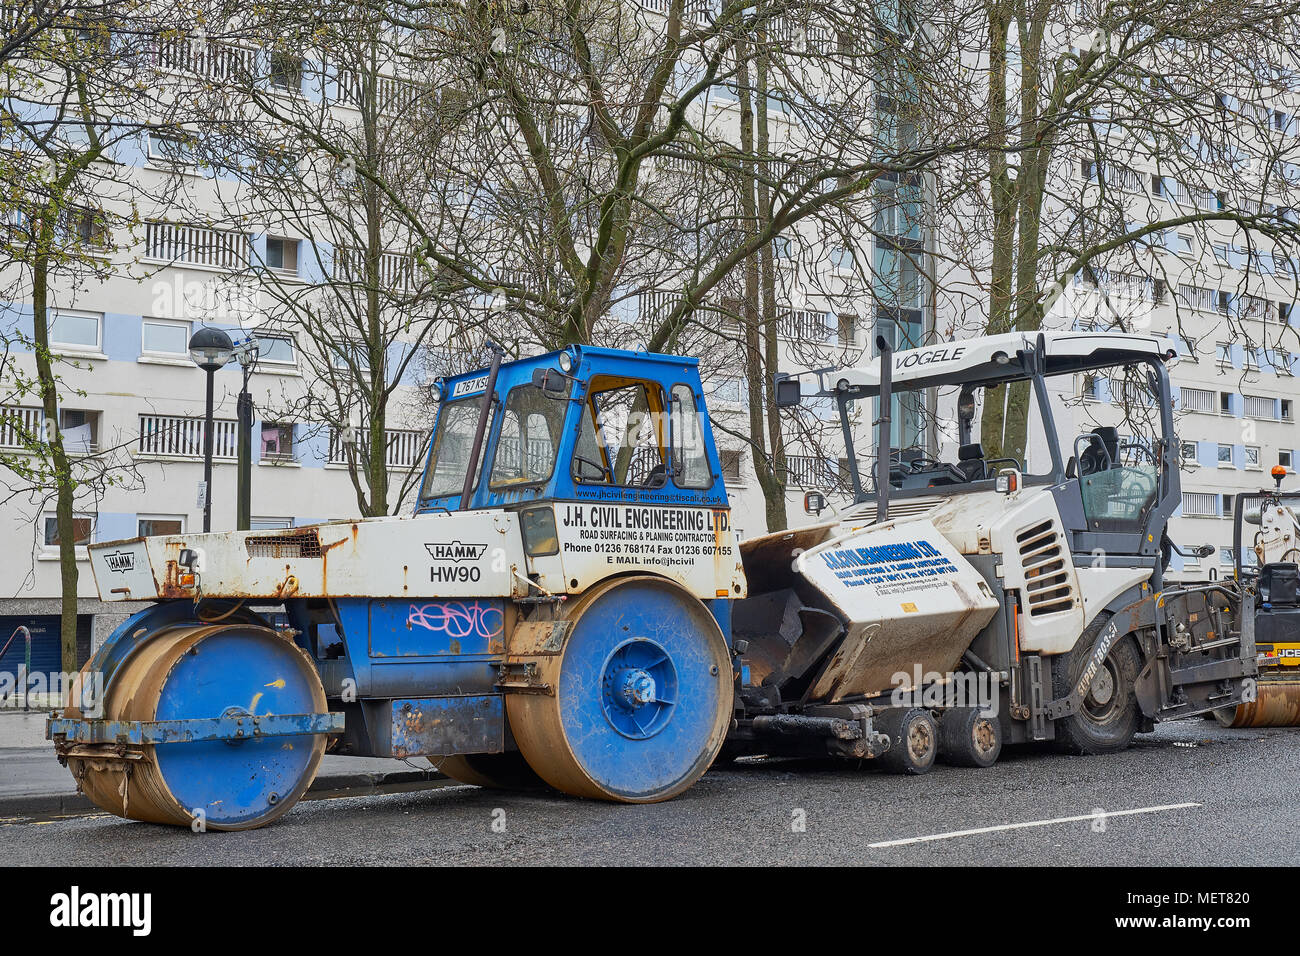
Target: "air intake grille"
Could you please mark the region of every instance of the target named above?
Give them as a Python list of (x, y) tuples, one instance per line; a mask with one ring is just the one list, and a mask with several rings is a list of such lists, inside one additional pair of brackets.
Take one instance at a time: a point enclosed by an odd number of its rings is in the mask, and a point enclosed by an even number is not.
[[(915, 498), (890, 499), (888, 513), (888, 520), (921, 516), (935, 509), (945, 500), (936, 496), (924, 496)], [(844, 520), (859, 520), (865, 518), (874, 520), (877, 504), (873, 501), (868, 501), (856, 506), (844, 516)]]
[(1026, 601), (1030, 615), (1035, 616), (1070, 610), (1073, 604), (1073, 593), (1061, 546), (1061, 537), (1050, 519), (1023, 531), (1017, 537), (1026, 586)]
[(315, 529), (310, 531), (260, 536), (251, 536), (245, 539), (247, 552), (250, 557), (268, 557), (278, 559), (309, 558), (321, 558), (322, 552), (320, 541)]

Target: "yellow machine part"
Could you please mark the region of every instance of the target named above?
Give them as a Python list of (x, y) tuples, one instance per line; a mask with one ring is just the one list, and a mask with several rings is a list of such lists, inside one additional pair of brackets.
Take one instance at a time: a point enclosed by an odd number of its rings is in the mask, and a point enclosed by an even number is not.
[(1222, 726), (1235, 728), (1258, 727), (1281, 727), (1300, 726), (1300, 644), (1278, 644), (1273, 647), (1273, 654), (1260, 660), (1261, 669), (1257, 685), (1256, 700), (1214, 712), (1214, 716)]

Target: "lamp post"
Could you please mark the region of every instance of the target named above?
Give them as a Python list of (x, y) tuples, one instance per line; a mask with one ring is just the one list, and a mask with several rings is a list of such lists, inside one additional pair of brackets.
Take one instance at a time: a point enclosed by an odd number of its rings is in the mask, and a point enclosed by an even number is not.
[(189, 353), (195, 364), (206, 372), (206, 405), (204, 435), (204, 498), (203, 529), (205, 533), (211, 531), (212, 473), (214, 410), (214, 374), (231, 360), (234, 353), (234, 346), (228, 334), (220, 329), (204, 327), (194, 333), (189, 342)]
[(242, 369), (242, 385), (237, 404), (238, 429), (237, 502), (237, 530), (249, 530), (251, 526), (251, 454), (254, 405), (248, 389), (249, 376), (259, 358), (259, 345), (256, 339), (250, 336), (234, 346), (234, 354)]

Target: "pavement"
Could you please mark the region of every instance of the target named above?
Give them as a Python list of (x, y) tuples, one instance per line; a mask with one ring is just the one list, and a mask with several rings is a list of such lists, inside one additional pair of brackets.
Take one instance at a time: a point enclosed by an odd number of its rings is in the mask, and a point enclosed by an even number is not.
[(1300, 729), (1227, 730), (1210, 721), (1192, 720), (1163, 725), (1124, 753), (1100, 757), (1069, 757), (1036, 749), (1009, 748), (995, 767), (985, 770), (940, 766), (921, 778), (886, 775), (866, 762), (758, 760), (714, 768), (686, 794), (666, 803), (633, 807), (599, 803), (547, 792), (515, 793), (448, 784), (385, 794), (349, 795), (344, 789), (300, 805), (272, 826), (243, 833), (199, 833), (93, 814), (50, 820), (0, 822), (0, 865), (408, 864), (455, 865), (823, 864), (1252, 866), (1300, 864)]

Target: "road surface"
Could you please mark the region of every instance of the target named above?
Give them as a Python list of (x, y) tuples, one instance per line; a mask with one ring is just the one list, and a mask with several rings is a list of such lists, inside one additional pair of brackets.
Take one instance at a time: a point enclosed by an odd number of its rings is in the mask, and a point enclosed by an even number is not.
[(1010, 752), (991, 770), (938, 767), (928, 776), (909, 778), (833, 761), (765, 761), (715, 768), (688, 793), (666, 804), (621, 807), (549, 794), (505, 793), (454, 785), (413, 793), (304, 802), (270, 828), (251, 832), (203, 834), (100, 816), (0, 825), (0, 865), (391, 864), (460, 865), (491, 864), (839, 864), (1236, 865), (1300, 863), (1300, 730), (1225, 730), (1205, 720), (1166, 724), (1123, 754), (1083, 759), (1042, 752)]

